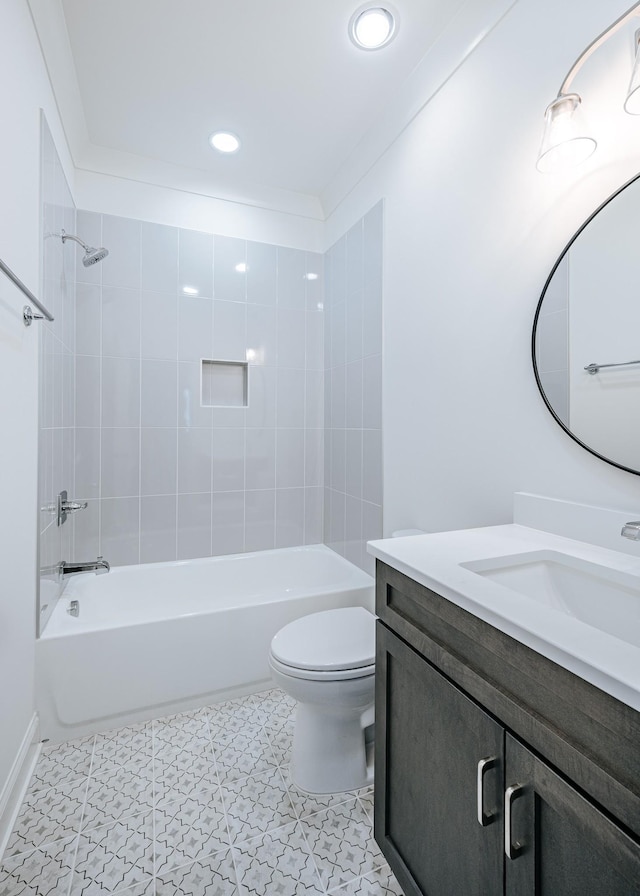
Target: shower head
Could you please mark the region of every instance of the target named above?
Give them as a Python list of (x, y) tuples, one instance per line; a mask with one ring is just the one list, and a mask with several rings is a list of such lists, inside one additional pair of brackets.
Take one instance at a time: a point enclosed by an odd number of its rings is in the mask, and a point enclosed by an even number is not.
[(73, 240), (83, 247), (85, 254), (81, 261), (85, 267), (89, 267), (103, 260), (109, 253), (108, 249), (103, 247), (99, 248), (95, 248), (87, 245), (83, 240), (76, 236), (68, 234), (63, 229), (61, 232), (61, 238), (64, 244), (68, 240)]
[(85, 256), (82, 258), (82, 262), (85, 267), (89, 267), (103, 260), (109, 253), (108, 249), (103, 247), (101, 248), (85, 247)]

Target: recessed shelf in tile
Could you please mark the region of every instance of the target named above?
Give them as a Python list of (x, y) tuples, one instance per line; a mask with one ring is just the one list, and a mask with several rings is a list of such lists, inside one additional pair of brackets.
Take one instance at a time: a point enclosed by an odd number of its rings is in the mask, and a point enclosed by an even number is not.
[(201, 405), (215, 407), (248, 407), (248, 364), (243, 362), (202, 359), (201, 386)]

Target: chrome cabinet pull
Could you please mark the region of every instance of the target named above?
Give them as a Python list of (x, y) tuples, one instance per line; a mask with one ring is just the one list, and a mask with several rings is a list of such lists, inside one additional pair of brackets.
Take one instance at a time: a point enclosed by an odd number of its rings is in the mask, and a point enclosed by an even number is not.
[(523, 852), (524, 844), (520, 842), (513, 842), (512, 835), (512, 807), (515, 800), (523, 796), (527, 790), (523, 785), (515, 784), (508, 787), (505, 792), (504, 811), (504, 833), (505, 839), (504, 844), (506, 857), (512, 860), (517, 858)]
[(495, 819), (496, 812), (486, 813), (484, 809), (484, 779), (485, 773), (496, 766), (497, 761), (497, 757), (486, 757), (479, 761), (477, 767), (477, 819), (479, 824), (484, 827), (491, 823)]

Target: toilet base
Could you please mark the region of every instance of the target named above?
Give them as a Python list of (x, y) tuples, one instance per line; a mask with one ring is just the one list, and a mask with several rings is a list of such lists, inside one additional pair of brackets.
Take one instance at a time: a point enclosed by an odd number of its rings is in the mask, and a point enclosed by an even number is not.
[(316, 703), (309, 706), (299, 702), (296, 711), (295, 728), (291, 764), (291, 780), (300, 789), (311, 794), (323, 794), (357, 790), (373, 783), (373, 754), (371, 736), (370, 715), (354, 716), (353, 712), (341, 712), (330, 706), (320, 708)]

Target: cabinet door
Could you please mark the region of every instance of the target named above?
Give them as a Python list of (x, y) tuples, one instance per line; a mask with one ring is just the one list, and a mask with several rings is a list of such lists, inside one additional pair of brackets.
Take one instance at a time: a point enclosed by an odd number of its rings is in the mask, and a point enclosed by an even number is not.
[[(505, 813), (506, 891), (509, 896), (638, 896), (640, 892), (640, 848), (636, 842), (518, 741), (506, 735)], [(511, 798), (511, 807), (507, 808), (509, 788), (514, 788)]]
[[(502, 761), (504, 731), (499, 725), (430, 664), (378, 622), (376, 693), (376, 781), (375, 836), (407, 896), (492, 896), (503, 892)], [(478, 822), (478, 762), (489, 759), (494, 763), (486, 766), (483, 778), (483, 825)]]

